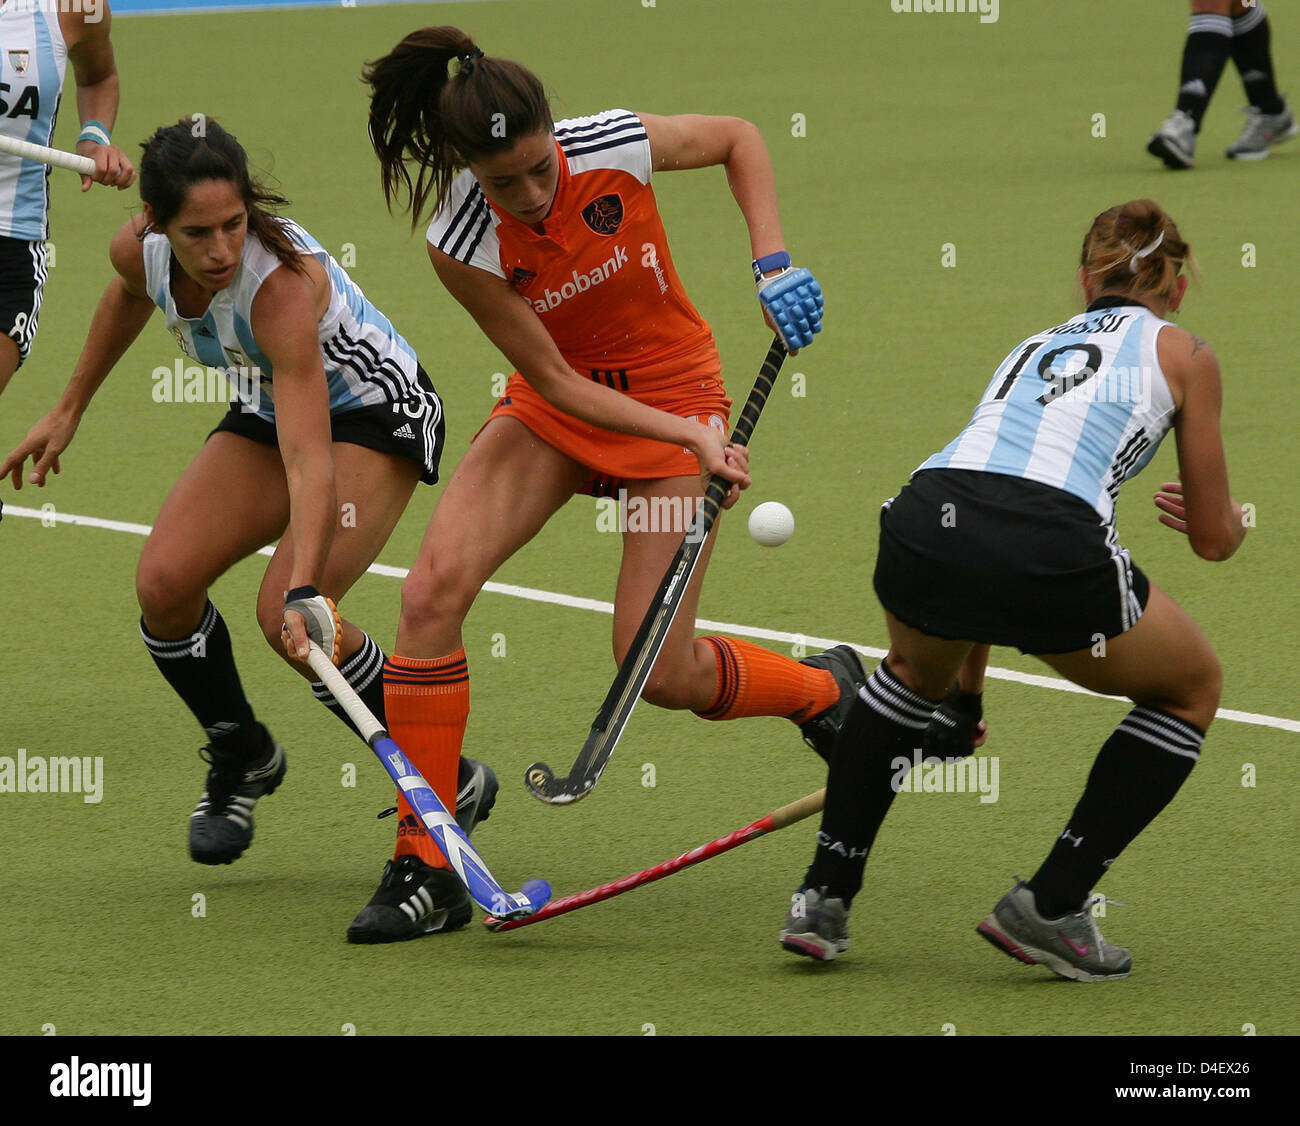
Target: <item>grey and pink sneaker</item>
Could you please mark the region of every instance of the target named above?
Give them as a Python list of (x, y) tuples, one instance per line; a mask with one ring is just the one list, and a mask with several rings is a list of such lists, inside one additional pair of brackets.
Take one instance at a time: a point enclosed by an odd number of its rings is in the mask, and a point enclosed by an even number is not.
[(1127, 977), (1132, 966), (1129, 949), (1106, 945), (1090, 909), (1104, 896), (1093, 895), (1085, 903), (1081, 911), (1054, 919), (1048, 919), (1039, 914), (1033, 894), (1024, 882), (1019, 882), (999, 902), (988, 916), (978, 924), (977, 931), (1003, 952), (1028, 964), (1045, 966), (1062, 977), (1074, 980), (1096, 982)]
[(1288, 106), (1284, 102), (1282, 111), (1277, 114), (1267, 114), (1255, 107), (1247, 107), (1243, 112), (1247, 114), (1247, 120), (1239, 137), (1226, 151), (1226, 156), (1231, 159), (1244, 160), (1260, 160), (1269, 156), (1272, 146), (1300, 135), (1300, 126), (1294, 119)]
[(848, 948), (847, 910), (841, 898), (827, 896), (827, 888), (804, 888), (793, 896), (791, 908), (779, 936), (782, 947), (792, 952), (829, 962)]

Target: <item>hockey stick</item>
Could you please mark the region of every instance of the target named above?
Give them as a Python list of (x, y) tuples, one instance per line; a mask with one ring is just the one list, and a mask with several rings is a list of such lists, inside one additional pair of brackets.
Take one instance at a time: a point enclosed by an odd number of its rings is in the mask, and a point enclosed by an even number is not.
[(0, 135), (0, 152), (18, 156), (36, 162), (67, 169), (88, 176), (93, 176), (96, 169), (94, 160), (77, 154), (34, 144), (14, 138)]
[(556, 899), (528, 917), (511, 920), (488, 918), (483, 923), (494, 932), (511, 930), (576, 910), (670, 875), (684, 868), (701, 862), (765, 834), (776, 831), (810, 816), (823, 808), (826, 790), (821, 790), (780, 808), (751, 825), (655, 866), (593, 889)]
[(423, 822), (478, 906), (501, 920), (519, 919), (533, 913), (551, 898), (551, 887), (541, 879), (527, 881), (520, 892), (512, 896), (502, 889), (469, 839), (410, 760), (369, 710), (334, 664), (313, 641), (310, 645), (308, 663), (319, 679), (340, 704)]
[[(667, 637), (731, 483), (716, 473), (711, 479), (691, 525), (671, 563), (598, 712), (585, 743), (567, 777), (558, 777), (549, 765), (537, 761), (526, 770), (525, 785), (534, 796), (551, 804), (568, 804), (581, 799), (593, 789), (613, 753)], [(734, 445), (747, 445), (787, 353), (780, 337), (775, 337), (729, 442)]]

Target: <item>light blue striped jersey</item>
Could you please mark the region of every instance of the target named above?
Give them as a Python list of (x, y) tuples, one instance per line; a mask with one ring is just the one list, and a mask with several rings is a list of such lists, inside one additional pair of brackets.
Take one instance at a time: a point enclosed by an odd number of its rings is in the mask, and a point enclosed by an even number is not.
[(1115, 499), (1121, 484), (1147, 464), (1172, 424), (1175, 406), (1157, 356), (1157, 334), (1169, 324), (1139, 304), (1103, 297), (1082, 315), (1024, 340), (1001, 362), (966, 428), (940, 452), (927, 459), (918, 469), (952, 468), (992, 472), (1025, 478), (1065, 490), (1089, 503), (1108, 524), (1113, 521)]
[[(32, 0), (10, 0), (0, 8), (0, 134), (46, 147), (51, 145), (66, 68), (67, 49), (59, 23), (57, 4)], [(48, 238), (48, 165), (0, 153), (0, 235), (34, 242)]]
[[(437, 396), (419, 386), (417, 355), (384, 314), (375, 307), (333, 257), (303, 227), (289, 220), (280, 220), (292, 240), (322, 265), (331, 285), (330, 302), (318, 325), (318, 337), (329, 390), (329, 406), (332, 414), (388, 403), (431, 401), (427, 441), (433, 441), (433, 429), (442, 415)], [(251, 331), (251, 306), (262, 284), (283, 263), (250, 231), (245, 238), (240, 265), (228, 287), (215, 294), (202, 316), (188, 319), (178, 313), (171, 289), (172, 248), (164, 234), (152, 232), (142, 241), (148, 294), (165, 314), (167, 327), (187, 356), (226, 374), (232, 387), (251, 412), (273, 423), (275, 419), (273, 368)], [(250, 371), (261, 384), (255, 402), (248, 394)]]

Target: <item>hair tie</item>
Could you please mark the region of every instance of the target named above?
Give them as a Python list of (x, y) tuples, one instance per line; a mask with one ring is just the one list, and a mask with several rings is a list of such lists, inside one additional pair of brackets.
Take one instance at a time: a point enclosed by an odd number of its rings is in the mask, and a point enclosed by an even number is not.
[(458, 56), (460, 64), (460, 73), (467, 75), (473, 71), (475, 60), (485, 57), (481, 49), (475, 47), (470, 50)]
[[(1135, 252), (1130, 260), (1130, 273), (1137, 274), (1139, 267), (1139, 259), (1143, 259), (1147, 257), (1160, 247), (1163, 241), (1164, 232), (1162, 231), (1151, 244), (1141, 250)], [(1124, 248), (1129, 249), (1126, 243)]]

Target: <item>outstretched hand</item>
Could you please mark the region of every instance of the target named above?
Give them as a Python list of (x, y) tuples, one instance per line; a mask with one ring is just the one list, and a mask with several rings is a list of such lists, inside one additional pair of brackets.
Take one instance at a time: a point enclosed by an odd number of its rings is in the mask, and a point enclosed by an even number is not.
[(26, 437), (0, 464), (0, 480), (10, 475), (14, 490), (21, 490), (23, 483), (23, 466), (29, 455), (34, 460), (28, 479), (31, 484), (43, 487), (49, 472), (59, 473), (61, 469), (59, 456), (69, 445), (79, 425), (79, 420), (56, 410), (51, 412), (28, 431)]

